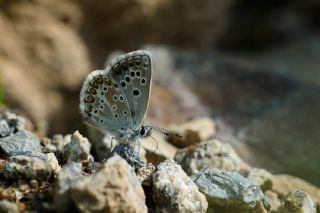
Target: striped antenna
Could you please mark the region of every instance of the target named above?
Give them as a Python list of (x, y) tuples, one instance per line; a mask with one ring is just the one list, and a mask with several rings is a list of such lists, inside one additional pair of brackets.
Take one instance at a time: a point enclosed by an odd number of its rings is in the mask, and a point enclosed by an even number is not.
[(169, 137), (169, 136), (173, 134), (174, 135), (180, 138), (182, 138), (182, 136), (178, 134), (174, 133), (171, 132), (165, 129), (155, 126), (151, 126), (152, 128), (160, 132)]

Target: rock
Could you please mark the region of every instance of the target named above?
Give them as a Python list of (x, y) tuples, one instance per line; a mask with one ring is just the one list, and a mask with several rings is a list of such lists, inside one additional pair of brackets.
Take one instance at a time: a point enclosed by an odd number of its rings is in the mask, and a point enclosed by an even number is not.
[(90, 154), (91, 146), (91, 145), (87, 138), (83, 137), (78, 131), (75, 131), (72, 136), (71, 138), (71, 142), (65, 145), (63, 149), (63, 153), (65, 161), (68, 162), (75, 162), (88, 161), (92, 161), (93, 159), (92, 155)]
[(197, 185), (202, 193), (204, 193), (211, 209), (215, 209), (215, 206), (231, 208), (236, 212), (238, 210), (249, 210), (255, 207), (258, 201), (263, 200), (263, 194), (259, 186), (250, 180), (242, 176), (236, 172), (224, 172), (219, 170), (213, 169), (208, 169), (194, 176), (194, 181)]
[(272, 191), (273, 191), (278, 194), (279, 197), (282, 198), (286, 197), (288, 194), (294, 190), (300, 190), (305, 192), (309, 194), (314, 202), (317, 206), (318, 211), (320, 211), (320, 189), (317, 187), (299, 178), (288, 175), (282, 174), (278, 174), (280, 175), (273, 175), (272, 180)]
[(26, 130), (19, 130), (19, 131), (6, 137), (2, 138), (0, 138), (0, 145), (1, 151), (5, 154), (9, 156), (31, 154), (35, 153), (39, 153), (41, 152), (41, 148), (39, 139), (35, 137), (32, 133)]
[(64, 136), (62, 135), (57, 134), (53, 136), (51, 140), (51, 144), (57, 148), (54, 149), (57, 149), (59, 153), (63, 154), (64, 151), (64, 147), (71, 142), (72, 135), (70, 134), (68, 134)]
[(155, 166), (153, 164), (149, 163), (147, 164), (143, 167), (139, 169), (138, 169), (137, 173), (137, 177), (139, 181), (142, 185), (145, 185), (150, 186), (152, 181), (152, 179), (151, 175), (155, 170)]
[(271, 191), (265, 191), (264, 194), (264, 203), (269, 211), (274, 212), (279, 212), (279, 208), (281, 207), (281, 203), (280, 199), (279, 199), (277, 194)]
[(55, 153), (47, 153), (46, 156), (47, 156), (47, 160), (53, 170), (54, 174), (58, 174), (61, 168), (55, 155), (53, 154)]
[(0, 212), (3, 213), (18, 213), (20, 212), (18, 207), (16, 203), (11, 202), (7, 200), (0, 200)]
[(70, 162), (70, 163), (65, 165), (60, 172), (59, 172), (55, 181), (54, 190), (54, 197), (53, 202), (55, 207), (58, 212), (70, 212), (75, 207), (72, 200), (70, 195), (69, 190), (72, 184), (80, 178), (82, 177), (82, 167), (81, 163)]
[[(268, 213), (268, 212), (265, 207), (263, 202), (262, 201), (258, 201), (256, 206), (249, 212), (252, 213)], [(245, 213), (247, 212), (242, 212)]]
[(0, 136), (1, 138), (6, 137), (13, 133), (12, 128), (11, 130), (6, 120), (2, 119), (0, 121)]
[(180, 165), (176, 164), (173, 160), (166, 160), (158, 165), (156, 171), (152, 174), (153, 186), (153, 199), (156, 204), (156, 211), (159, 212), (206, 212), (208, 205), (204, 195), (200, 193), (197, 187), (193, 182), (182, 169)]
[(53, 153), (58, 151), (57, 147), (56, 146), (52, 144), (50, 139), (46, 137), (43, 137), (40, 142), (43, 147), (42, 150), (43, 153), (48, 153), (52, 152)]
[(317, 212), (316, 207), (310, 196), (306, 193), (302, 191), (298, 190), (291, 193), (286, 197), (282, 211), (284, 213), (290, 213), (294, 212), (305, 213), (315, 213)]
[(154, 212), (155, 210), (155, 204), (152, 198), (153, 198), (152, 181), (152, 174), (155, 170), (155, 166), (150, 163), (148, 163), (143, 167), (139, 169), (136, 171), (137, 177), (143, 188), (145, 194), (146, 200), (146, 202), (145, 202), (148, 208), (148, 212)]
[(30, 179), (41, 180), (48, 180), (51, 176), (59, 171), (60, 167), (57, 162), (53, 153), (46, 154), (43, 154), (39, 153), (36, 155), (31, 155), (27, 156), (25, 155), (21, 155), (11, 156), (5, 163), (2, 173), (6, 179), (11, 179), (15, 180), (18, 178), (27, 179), (32, 180)]
[(187, 123), (185, 123), (179, 126), (173, 126), (169, 127), (169, 129), (181, 136), (182, 136), (182, 138), (178, 137), (174, 134), (170, 135), (169, 141), (179, 148), (184, 148), (188, 146), (196, 143), (200, 143), (201, 141), (205, 141), (211, 138), (215, 133), (215, 124), (213, 120), (209, 118), (203, 118), (199, 119), (193, 120)]
[(161, 133), (160, 133), (153, 131), (151, 137), (146, 138), (142, 143), (142, 147), (146, 150), (146, 157), (147, 161), (155, 165), (160, 164), (158, 163), (162, 162), (167, 159), (173, 159), (177, 151), (177, 148), (171, 144), (166, 141)]
[(188, 175), (194, 175), (208, 168), (216, 168), (221, 170), (230, 171), (238, 171), (241, 173), (247, 173), (250, 167), (242, 161), (233, 149), (229, 144), (224, 144), (217, 140), (213, 139), (197, 144), (193, 145), (184, 149), (178, 150), (175, 159), (182, 167)]
[[(20, 130), (29, 130), (33, 129), (33, 126), (30, 120), (25, 117), (20, 116), (14, 113), (9, 110), (6, 110), (0, 113), (0, 119), (2, 123), (2, 127), (5, 128), (0, 130), (6, 132), (4, 136), (3, 134), (2, 137), (5, 137), (17, 132)], [(6, 129), (9, 127), (10, 130)]]
[(118, 155), (121, 157), (125, 160), (126, 160), (129, 165), (136, 169), (139, 169), (145, 165), (145, 164), (140, 157), (139, 151), (139, 149), (137, 153), (134, 149), (135, 148), (133, 145), (129, 144), (119, 143), (114, 148), (111, 153), (112, 157), (114, 155)]
[(145, 204), (145, 196), (142, 187), (130, 166), (123, 159), (118, 156), (113, 157), (108, 159), (108, 161), (102, 166), (101, 170), (95, 173), (90, 176), (79, 179), (71, 188), (71, 197), (80, 212), (108, 212), (112, 213), (119, 212), (138, 213), (136, 212), (147, 213), (147, 208)]
[[(171, 57), (175, 62), (174, 69), (179, 74), (184, 76), (184, 83), (199, 99), (199, 103), (204, 103), (214, 116), (231, 126), (233, 135), (237, 138), (232, 145), (237, 149), (242, 144), (246, 145), (248, 150), (247, 155), (239, 155), (252, 166), (266, 169), (275, 173), (286, 173), (301, 177), (317, 185), (319, 181), (319, 168), (320, 154), (319, 132), (317, 126), (317, 122), (320, 118), (319, 108), (320, 104), (320, 90), (318, 86), (305, 84), (295, 80), (291, 76), (286, 77), (266, 67), (260, 67), (255, 64), (236, 57), (232, 57), (215, 52), (204, 54), (192, 52), (172, 51)], [(221, 135), (218, 123), (216, 135)], [(227, 137), (221, 141), (227, 142)], [(280, 122), (282, 125), (273, 125)], [(297, 158), (301, 153), (305, 154)], [(300, 75), (305, 74), (299, 71)]]
[(248, 178), (260, 186), (260, 188), (264, 191), (268, 190), (272, 188), (272, 174), (271, 174), (267, 171), (263, 169), (254, 168), (249, 171)]
[[(66, 120), (73, 118), (76, 114), (74, 110), (76, 107), (75, 98), (70, 98), (72, 93), (79, 86), (89, 69), (89, 59), (86, 45), (79, 35), (77, 27), (80, 27), (81, 13), (81, 8), (74, 2), (45, 2), (41, 1), (27, 2), (14, 2), (12, 1), (2, 7), (0, 15), (0, 41), (1, 39), (0, 48), (2, 51), (0, 55), (0, 63), (1, 83), (4, 87), (6, 92), (6, 100), (26, 112), (36, 123), (42, 129), (46, 129), (46, 122), (50, 119), (53, 129), (60, 129), (62, 131), (66, 131), (67, 124)], [(63, 89), (66, 92), (61, 93), (59, 89)], [(24, 95), (25, 94), (32, 94), (32, 96)]]

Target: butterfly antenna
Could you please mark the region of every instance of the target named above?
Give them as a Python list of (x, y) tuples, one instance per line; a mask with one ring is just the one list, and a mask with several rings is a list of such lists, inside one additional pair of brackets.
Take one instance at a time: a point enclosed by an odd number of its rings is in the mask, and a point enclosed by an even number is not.
[(169, 136), (173, 134), (174, 135), (180, 138), (182, 138), (182, 136), (178, 134), (170, 132), (167, 130), (156, 126), (152, 126), (152, 128), (160, 132), (169, 137)]
[(158, 147), (158, 142), (154, 137), (150, 135), (150, 136), (156, 143), (156, 150), (155, 148), (154, 153), (157, 151)]

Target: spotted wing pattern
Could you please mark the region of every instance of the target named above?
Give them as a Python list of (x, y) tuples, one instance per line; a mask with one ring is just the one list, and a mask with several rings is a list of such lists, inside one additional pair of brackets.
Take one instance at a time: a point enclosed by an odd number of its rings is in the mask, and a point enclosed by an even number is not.
[(117, 132), (121, 129), (126, 128), (132, 124), (132, 118), (130, 109), (129, 105), (125, 100), (125, 94), (123, 94), (116, 82), (113, 82), (108, 76), (107, 72), (102, 70), (98, 70), (93, 72), (88, 75), (85, 81), (81, 91), (80, 100), (80, 110), (83, 116), (85, 122), (92, 125), (100, 128), (106, 130), (113, 132)]
[(80, 110), (83, 116), (85, 122), (102, 129), (113, 132), (118, 132), (125, 131), (129, 129), (138, 129), (141, 125), (144, 119), (148, 105), (152, 71), (151, 64), (151, 55), (146, 51), (139, 50), (118, 57), (104, 70), (100, 70), (94, 71), (88, 75), (82, 87), (80, 95)]
[(117, 59), (112, 65), (109, 75), (112, 80), (119, 83), (119, 86), (125, 95), (130, 107), (133, 125), (130, 128), (137, 130), (142, 124), (144, 120), (147, 110), (148, 106), (151, 83), (152, 68), (151, 59), (151, 54), (146, 51), (138, 50), (119, 57)]

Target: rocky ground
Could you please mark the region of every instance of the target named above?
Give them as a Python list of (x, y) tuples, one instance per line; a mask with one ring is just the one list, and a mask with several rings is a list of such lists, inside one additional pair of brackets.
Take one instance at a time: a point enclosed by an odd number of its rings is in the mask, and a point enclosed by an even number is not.
[[(313, 0), (301, 1), (269, 0), (262, 3), (255, 1), (180, 0), (92, 1), (0, 0), (0, 109), (7, 107), (10, 111), (0, 111), (0, 212), (147, 212), (276, 212), (319, 212), (320, 160), (320, 133), (319, 128), (320, 88), (319, 71), (320, 63), (319, 2)], [(122, 50), (126, 52), (142, 48), (151, 52), (153, 61), (153, 81), (146, 123), (166, 128), (183, 136), (182, 140), (172, 134), (168, 139), (155, 132), (143, 142), (139, 158), (132, 158), (132, 147), (118, 145), (111, 153), (111, 135), (105, 135), (82, 124), (79, 109), (79, 91), (85, 77), (92, 70), (101, 69)], [(119, 153), (127, 162), (114, 154)]]
[(111, 155), (110, 136), (91, 138), (90, 142), (77, 131), (68, 135), (55, 135), (50, 138), (40, 136), (34, 132), (30, 121), (9, 111), (1, 112), (0, 121), (0, 146), (1, 150), (0, 169), (0, 212), (142, 212), (297, 212), (314, 213), (320, 210), (320, 189), (313, 185), (299, 178), (284, 174), (273, 174), (262, 168), (254, 168), (241, 159), (232, 147), (228, 144), (216, 139), (216, 125), (213, 120), (206, 118), (191, 121), (179, 126), (172, 126), (170, 130), (183, 136), (182, 138), (174, 136), (167, 138), (155, 133), (154, 136), (158, 142), (159, 148), (155, 149), (155, 145), (150, 139), (143, 142), (143, 146), (140, 151), (141, 158), (144, 162), (142, 166), (131, 167), (124, 159), (115, 154)]

